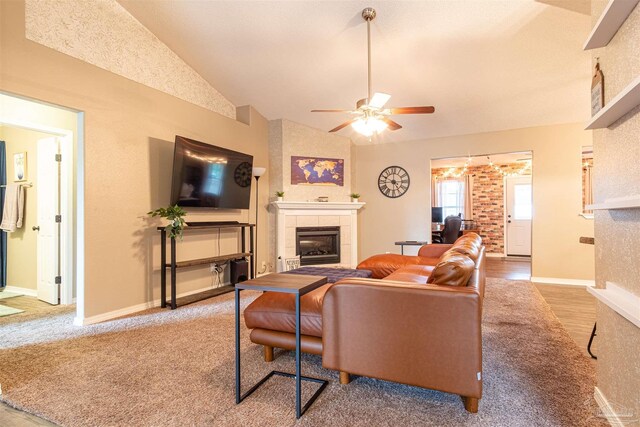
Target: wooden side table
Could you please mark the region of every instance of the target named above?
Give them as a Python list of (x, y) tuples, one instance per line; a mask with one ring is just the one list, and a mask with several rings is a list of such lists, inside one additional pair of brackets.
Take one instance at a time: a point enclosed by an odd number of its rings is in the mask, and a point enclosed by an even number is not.
[[(301, 346), (300, 341), (301, 337), (300, 324), (300, 297), (305, 294), (327, 283), (327, 278), (322, 276), (272, 273), (258, 278), (236, 284), (235, 289), (235, 337), (236, 347), (235, 352), (236, 374), (236, 404), (240, 403), (274, 375), (283, 376), (296, 379), (296, 419), (300, 418), (317, 398), (328, 384), (328, 380), (301, 376)], [(296, 370), (295, 374), (277, 371), (272, 371), (242, 395), (241, 390), (240, 341), (240, 291), (245, 289), (250, 290), (288, 293), (295, 294), (296, 323), (295, 321), (296, 344), (295, 348)], [(320, 387), (302, 408), (301, 401), (301, 380), (321, 383)]]

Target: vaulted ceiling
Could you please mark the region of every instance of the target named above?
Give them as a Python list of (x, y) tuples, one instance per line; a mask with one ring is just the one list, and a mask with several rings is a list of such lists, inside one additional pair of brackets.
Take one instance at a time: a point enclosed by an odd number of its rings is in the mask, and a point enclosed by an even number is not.
[[(127, 10), (237, 106), (251, 104), (269, 119), (285, 118), (327, 131), (349, 118), (347, 114), (311, 113), (312, 108), (354, 108), (356, 100), (366, 97), (366, 25), (360, 15), (364, 7), (373, 6), (378, 16), (372, 24), (373, 90), (392, 94), (388, 106), (435, 105), (436, 114), (393, 117), (404, 129), (374, 137), (374, 142), (404, 141), (587, 120), (589, 114), (590, 56), (581, 49), (591, 27), (589, 15), (529, 0), (327, 1), (232, 1), (118, 0)], [(339, 132), (357, 142), (367, 142), (349, 127)]]

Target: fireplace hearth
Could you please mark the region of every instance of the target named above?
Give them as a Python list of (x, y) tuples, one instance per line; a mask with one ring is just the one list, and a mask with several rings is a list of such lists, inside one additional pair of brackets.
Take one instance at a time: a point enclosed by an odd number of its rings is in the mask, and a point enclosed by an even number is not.
[(300, 255), (300, 265), (306, 265), (331, 264), (336, 264), (340, 263), (340, 227), (296, 227), (296, 255)]

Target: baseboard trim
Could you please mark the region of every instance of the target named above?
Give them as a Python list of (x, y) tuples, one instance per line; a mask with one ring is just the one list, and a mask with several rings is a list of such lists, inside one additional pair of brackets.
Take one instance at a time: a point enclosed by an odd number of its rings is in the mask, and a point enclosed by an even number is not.
[[(162, 301), (159, 298), (152, 301), (142, 303), (116, 310), (93, 316), (83, 318), (75, 317), (72, 323), (77, 326), (84, 326), (99, 323), (142, 311), (150, 308), (159, 307)], [(177, 294), (176, 297), (179, 298), (205, 291), (213, 289), (211, 286), (202, 288)], [(230, 284), (225, 282), (222, 286)]]
[(566, 285), (569, 286), (580, 286), (587, 287), (585, 286), (594, 287), (595, 285), (595, 280), (573, 279), (562, 278), (542, 277), (536, 277), (532, 276), (530, 280), (535, 283), (542, 284)]
[[(605, 417), (612, 427), (622, 427), (627, 424), (616, 414), (615, 409), (609, 402), (599, 388), (595, 386), (594, 391), (594, 397), (601, 411), (603, 416)], [(622, 414), (623, 416), (626, 414)]]
[(15, 286), (6, 286), (4, 289), (9, 292), (21, 293), (27, 296), (37, 297), (37, 290), (26, 288), (19, 287)]
[(485, 256), (491, 258), (501, 258), (505, 256), (504, 254), (500, 253), (485, 253)]

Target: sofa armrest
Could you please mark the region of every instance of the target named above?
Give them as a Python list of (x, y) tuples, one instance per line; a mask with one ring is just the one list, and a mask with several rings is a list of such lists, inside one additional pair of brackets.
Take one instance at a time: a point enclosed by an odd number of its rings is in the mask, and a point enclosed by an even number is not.
[(439, 258), (448, 250), (454, 245), (452, 244), (428, 244), (420, 247), (418, 252), (418, 256), (422, 257), (435, 258)]
[(357, 269), (371, 270), (373, 279), (381, 279), (391, 274), (400, 268), (409, 265), (435, 265), (438, 261), (438, 257), (432, 258), (428, 257), (414, 256), (395, 254), (377, 254), (379, 255), (374, 255), (364, 260), (358, 264)]
[(330, 369), (453, 393), (469, 397), (482, 398), (482, 383), (481, 298), (476, 289), (465, 287), (455, 287), (432, 285), (417, 285), (400, 282), (365, 279), (345, 279), (331, 286), (325, 296), (323, 303), (323, 366)]

